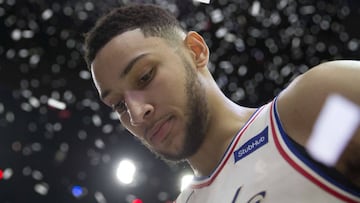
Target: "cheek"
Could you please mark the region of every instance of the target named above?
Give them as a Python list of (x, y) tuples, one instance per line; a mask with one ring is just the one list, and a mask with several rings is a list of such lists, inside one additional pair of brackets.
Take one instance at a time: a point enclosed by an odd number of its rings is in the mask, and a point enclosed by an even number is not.
[(156, 98), (161, 98), (160, 102), (161, 101), (179, 101), (184, 95), (185, 81), (183, 72), (179, 71), (183, 67), (174, 67), (174, 69), (163, 70), (163, 73), (158, 75), (157, 76), (156, 80), (152, 83), (153, 87), (151, 89), (152, 91), (150, 95), (156, 96)]

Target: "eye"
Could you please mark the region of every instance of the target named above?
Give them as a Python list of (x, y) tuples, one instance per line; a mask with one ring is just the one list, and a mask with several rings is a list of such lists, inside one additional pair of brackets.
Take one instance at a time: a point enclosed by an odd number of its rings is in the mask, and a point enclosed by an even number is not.
[(152, 68), (142, 76), (139, 80), (140, 85), (144, 85), (148, 83), (153, 77), (155, 70), (156, 69)]
[(120, 101), (119, 103), (112, 105), (112, 109), (115, 111), (120, 113), (120, 114), (126, 111), (127, 108), (125, 103), (124, 101)]

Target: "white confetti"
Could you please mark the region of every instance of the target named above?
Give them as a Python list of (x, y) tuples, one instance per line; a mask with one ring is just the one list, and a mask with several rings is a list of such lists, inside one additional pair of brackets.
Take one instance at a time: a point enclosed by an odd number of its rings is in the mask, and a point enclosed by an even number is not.
[(64, 110), (66, 108), (66, 104), (63, 102), (53, 99), (54, 98), (49, 98), (47, 104), (48, 102), (48, 105), (55, 108), (60, 110)]
[(42, 18), (43, 20), (47, 20), (51, 18), (53, 15), (53, 11), (51, 9), (48, 9), (44, 10), (42, 14)]
[(104, 149), (105, 148), (105, 144), (102, 139), (96, 139), (95, 142), (95, 146), (100, 149)]
[(11, 178), (13, 174), (13, 170), (10, 168), (8, 168), (4, 170), (3, 175), (3, 179), (5, 179), (6, 180)]
[(34, 186), (34, 190), (39, 194), (44, 196), (47, 195), (49, 189), (49, 185), (46, 183), (39, 183)]
[(210, 2), (210, 0), (194, 0), (201, 3), (204, 3), (209, 4)]
[(98, 203), (106, 203), (107, 202), (103, 194), (102, 193), (97, 191), (96, 193), (95, 191), (94, 197), (95, 195), (95, 199), (96, 199)]
[(250, 12), (251, 15), (254, 16), (258, 16), (260, 12), (261, 6), (260, 2), (258, 1), (254, 1), (250, 9), (251, 9)]
[(36, 170), (35, 169), (32, 173), (33, 180), (34, 179), (39, 181), (43, 179), (43, 175), (40, 171)]

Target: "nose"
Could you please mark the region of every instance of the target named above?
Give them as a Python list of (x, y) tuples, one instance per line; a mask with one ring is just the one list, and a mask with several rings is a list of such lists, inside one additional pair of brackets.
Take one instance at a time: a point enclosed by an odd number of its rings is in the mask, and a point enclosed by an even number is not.
[(144, 95), (144, 94), (139, 91), (129, 91), (124, 94), (125, 99), (125, 104), (127, 108), (127, 112), (129, 116), (130, 120), (130, 124), (133, 126), (138, 126), (142, 124), (147, 121), (147, 119), (151, 116), (154, 111), (154, 106), (146, 102)]

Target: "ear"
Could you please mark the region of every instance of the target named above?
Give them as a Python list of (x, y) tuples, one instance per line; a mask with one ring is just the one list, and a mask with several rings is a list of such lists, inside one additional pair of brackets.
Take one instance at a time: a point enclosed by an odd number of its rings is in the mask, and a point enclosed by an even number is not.
[(191, 31), (187, 33), (187, 34), (184, 41), (185, 42), (185, 46), (189, 49), (191, 55), (197, 67), (198, 68), (202, 68), (207, 66), (209, 58), (209, 50), (204, 39), (196, 32), (192, 31)]

